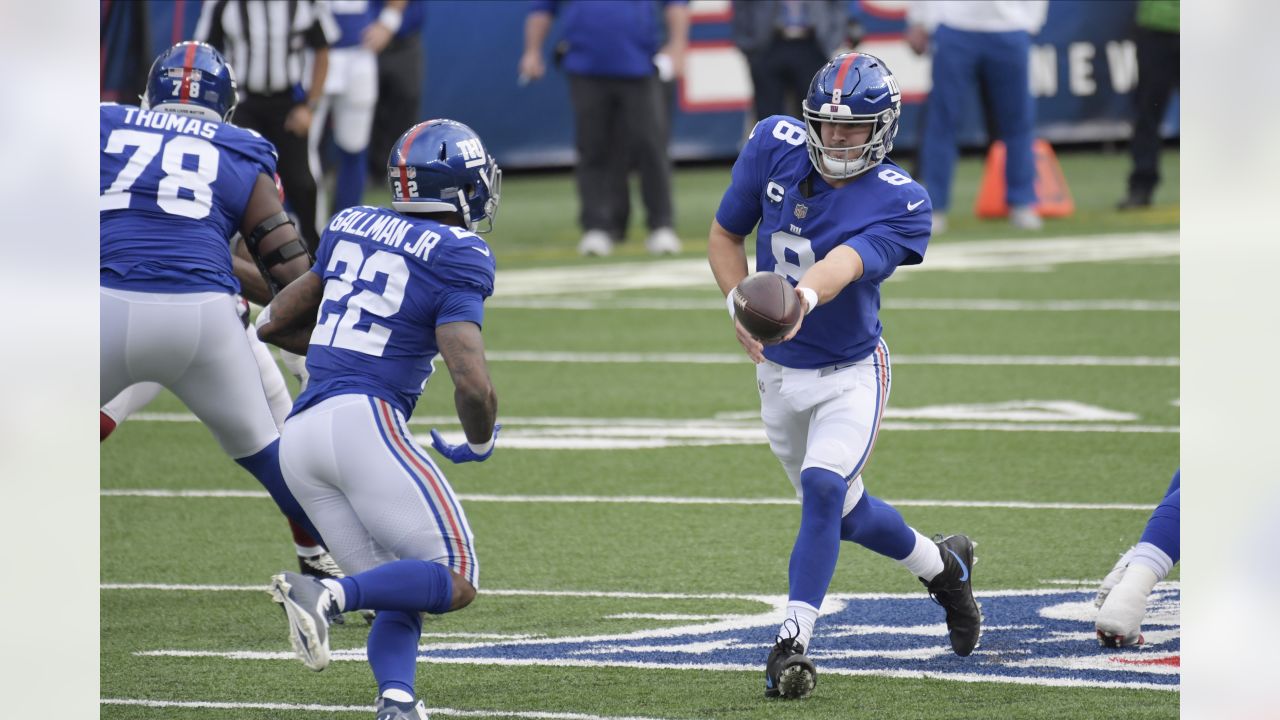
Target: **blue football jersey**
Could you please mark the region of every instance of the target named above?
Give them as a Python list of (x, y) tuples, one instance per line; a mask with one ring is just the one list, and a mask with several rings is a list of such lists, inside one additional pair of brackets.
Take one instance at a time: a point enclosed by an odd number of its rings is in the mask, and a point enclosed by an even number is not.
[(308, 386), (295, 402), (293, 414), (332, 396), (355, 393), (375, 396), (392, 404), (408, 418), (433, 370), (437, 349), (435, 327), (449, 322), (470, 321), (482, 326), (484, 299), (493, 293), (496, 264), (489, 247), (478, 235), (463, 229), (405, 215), (386, 208), (358, 206), (338, 212), (323, 231), (313, 271), (324, 281), (324, 294), (307, 354)]
[(850, 245), (864, 260), (865, 275), (805, 317), (799, 333), (789, 342), (764, 347), (767, 359), (786, 367), (809, 369), (862, 359), (874, 350), (883, 331), (879, 320), (880, 286), (898, 266), (922, 263), (931, 230), (931, 206), (927, 192), (895, 164), (887, 160), (840, 188), (833, 188), (814, 170), (808, 155), (804, 122), (785, 116), (771, 116), (757, 124), (733, 167), (731, 183), (715, 215), (719, 224), (731, 233), (746, 236), (757, 226), (756, 249), (757, 271), (774, 271), (796, 285), (805, 271), (839, 245)]
[(229, 240), (240, 228), (247, 203), (259, 175), (276, 173), (275, 148), (257, 133), (232, 125), (175, 113), (146, 111), (134, 106), (103, 104), (101, 108), (100, 161), (100, 284), (106, 287), (147, 292), (180, 293), (211, 291), (239, 293), (240, 285), (233, 275)]
[(376, 20), (377, 15), (374, 11), (373, 3), (369, 0), (331, 0), (329, 7), (333, 17), (340, 30), (339, 38), (331, 44), (331, 48), (355, 47), (361, 44), (363, 31)]

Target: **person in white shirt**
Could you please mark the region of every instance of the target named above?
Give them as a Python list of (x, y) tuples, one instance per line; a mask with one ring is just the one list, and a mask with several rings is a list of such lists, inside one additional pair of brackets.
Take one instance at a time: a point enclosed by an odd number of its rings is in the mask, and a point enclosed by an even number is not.
[(1043, 224), (1035, 209), (1033, 140), (1034, 136), (1034, 107), (1029, 88), (1028, 67), (1031, 37), (1039, 32), (1047, 17), (1048, 0), (957, 0), (946, 2), (914, 0), (907, 8), (907, 42), (917, 54), (932, 53), (932, 86), (927, 102), (924, 135), (921, 150), (922, 180), (929, 192), (933, 208), (933, 234), (944, 232), (957, 150), (956, 131), (966, 102), (972, 97), (979, 81), (985, 84), (998, 133), (1007, 148), (1006, 175), (1007, 201), (1010, 208), (1010, 221), (1015, 227), (1038, 231)]

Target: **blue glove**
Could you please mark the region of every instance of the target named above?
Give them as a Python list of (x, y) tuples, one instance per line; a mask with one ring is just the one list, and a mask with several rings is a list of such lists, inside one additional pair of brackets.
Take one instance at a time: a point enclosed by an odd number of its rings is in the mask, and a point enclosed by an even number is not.
[(455, 464), (470, 462), (482, 462), (490, 457), (495, 449), (497, 436), (502, 426), (501, 424), (496, 424), (487, 450), (482, 454), (477, 454), (469, 443), (465, 442), (457, 445), (452, 445), (446, 442), (436, 429), (431, 429), (432, 444), (435, 450)]

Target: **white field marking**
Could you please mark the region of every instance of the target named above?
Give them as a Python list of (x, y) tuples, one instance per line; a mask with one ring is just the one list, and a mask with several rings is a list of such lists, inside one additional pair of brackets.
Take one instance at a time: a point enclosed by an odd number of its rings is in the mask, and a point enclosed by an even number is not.
[[(1089, 263), (1176, 257), (1179, 253), (1178, 234), (1174, 231), (1121, 234), (942, 243), (930, 247), (924, 264), (901, 267), (895, 275), (906, 276), (919, 272), (950, 271), (1040, 269), (1068, 263)], [(641, 289), (714, 286), (714, 279), (705, 259), (692, 258), (615, 264), (602, 266), (588, 265), (501, 271), (496, 276), (495, 300), (529, 296), (564, 295), (564, 288), (574, 288), (577, 293), (606, 292)], [(749, 269), (754, 270), (754, 257), (748, 257)]]
[[(882, 303), (882, 308), (889, 311), (904, 310), (989, 312), (1087, 312), (1110, 311), (1154, 312), (1179, 312), (1180, 301), (1111, 299), (1099, 300), (1035, 300), (888, 298)], [(485, 304), (491, 308), (545, 310), (627, 310), (724, 312), (724, 301), (716, 299), (638, 298), (611, 298), (555, 297), (528, 299), (494, 299)]]
[[(339, 713), (368, 713), (370, 706), (241, 702), (152, 700), (119, 698), (101, 698), (99, 704), (149, 707), (154, 708), (180, 708), (229, 710), (250, 709)], [(662, 720), (658, 718), (648, 718), (637, 716), (607, 716), (571, 713), (527, 711), (472, 710), (433, 707), (427, 708), (428, 714), (456, 717), (488, 718), (492, 717), (515, 718), (526, 718), (540, 720)]]
[(1009, 660), (1003, 664), (1009, 667), (1023, 668), (1044, 667), (1071, 670), (1113, 670), (1118, 666), (1133, 662), (1133, 669), (1140, 668), (1142, 672), (1163, 675), (1176, 675), (1180, 673), (1180, 666), (1155, 664), (1153, 661), (1179, 658), (1178, 654), (1144, 652), (1140, 650), (1135, 652), (1123, 653), (1102, 653), (1092, 656), (1079, 656), (1067, 658), (1031, 658), (1020, 660)]
[(690, 614), (668, 613), (639, 613), (627, 612), (603, 616), (606, 619), (631, 620), (637, 619), (671, 621), (721, 620), (731, 616), (712, 614)]
[[(799, 503), (796, 498), (736, 498), (610, 495), (602, 495), (457, 494), (457, 498), (467, 503), (567, 504), (707, 505), (748, 506), (793, 506)], [(1151, 512), (1155, 506), (1146, 504), (1001, 501), (910, 499), (885, 500), (894, 506), (940, 508), (978, 508), (1032, 510), (1135, 511)], [(264, 491), (212, 490), (121, 489), (105, 489), (100, 491), (101, 497), (196, 498), (216, 499), (233, 498), (249, 498), (264, 499), (270, 496)]]
[[(1181, 361), (1176, 357), (1120, 356), (1047, 356), (969, 355), (948, 354), (944, 355), (894, 355), (893, 365), (997, 366), (1125, 367), (1179, 367)], [(492, 362), (619, 364), (696, 364), (737, 365), (751, 362), (744, 353), (683, 353), (524, 351), (487, 351), (486, 358)]]
[[(836, 668), (823, 668), (823, 673), (852, 676), (872, 676), (908, 679), (929, 679), (976, 683), (998, 683), (1066, 687), (1089, 687), (1127, 689), (1146, 689), (1178, 692), (1179, 687), (1161, 684), (1140, 682), (1087, 681), (1071, 678), (1036, 678), (944, 673), (908, 670), (871, 670)], [(541, 666), (589, 668), (612, 667), (640, 669), (670, 670), (673, 664), (636, 661), (612, 661), (601, 663), (596, 661), (561, 658), (550, 660), (495, 658), (452, 658), (448, 656), (433, 656), (429, 658), (420, 657), (419, 662), (435, 665), (446, 664), (505, 666)], [(199, 658), (217, 658), (235, 660), (275, 660), (297, 662), (294, 652), (160, 650), (133, 653), (137, 656)], [(687, 665), (691, 669), (696, 670), (760, 672), (756, 664), (699, 663)], [(331, 651), (331, 659), (337, 661), (365, 661), (364, 651), (348, 654), (341, 651)]]

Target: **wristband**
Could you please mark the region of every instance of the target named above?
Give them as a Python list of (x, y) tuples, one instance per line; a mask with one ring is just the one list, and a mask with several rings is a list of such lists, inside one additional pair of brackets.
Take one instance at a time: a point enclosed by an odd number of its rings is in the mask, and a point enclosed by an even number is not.
[(385, 7), (379, 15), (377, 22), (384, 25), (394, 34), (400, 29), (403, 19), (403, 15), (401, 11), (397, 9), (389, 7)]
[(494, 446), (496, 437), (495, 435), (491, 435), (491, 438), (486, 442), (479, 444), (473, 444), (468, 441), (467, 444), (471, 451), (478, 456), (484, 456), (492, 450)]
[(734, 300), (734, 296), (738, 288), (736, 287), (730, 290), (726, 297), (726, 303), (729, 314), (732, 319), (736, 319), (736, 308)]
[(803, 296), (807, 306), (805, 312), (806, 315), (811, 312), (818, 305), (818, 295), (816, 291), (807, 287), (797, 287), (798, 292)]

